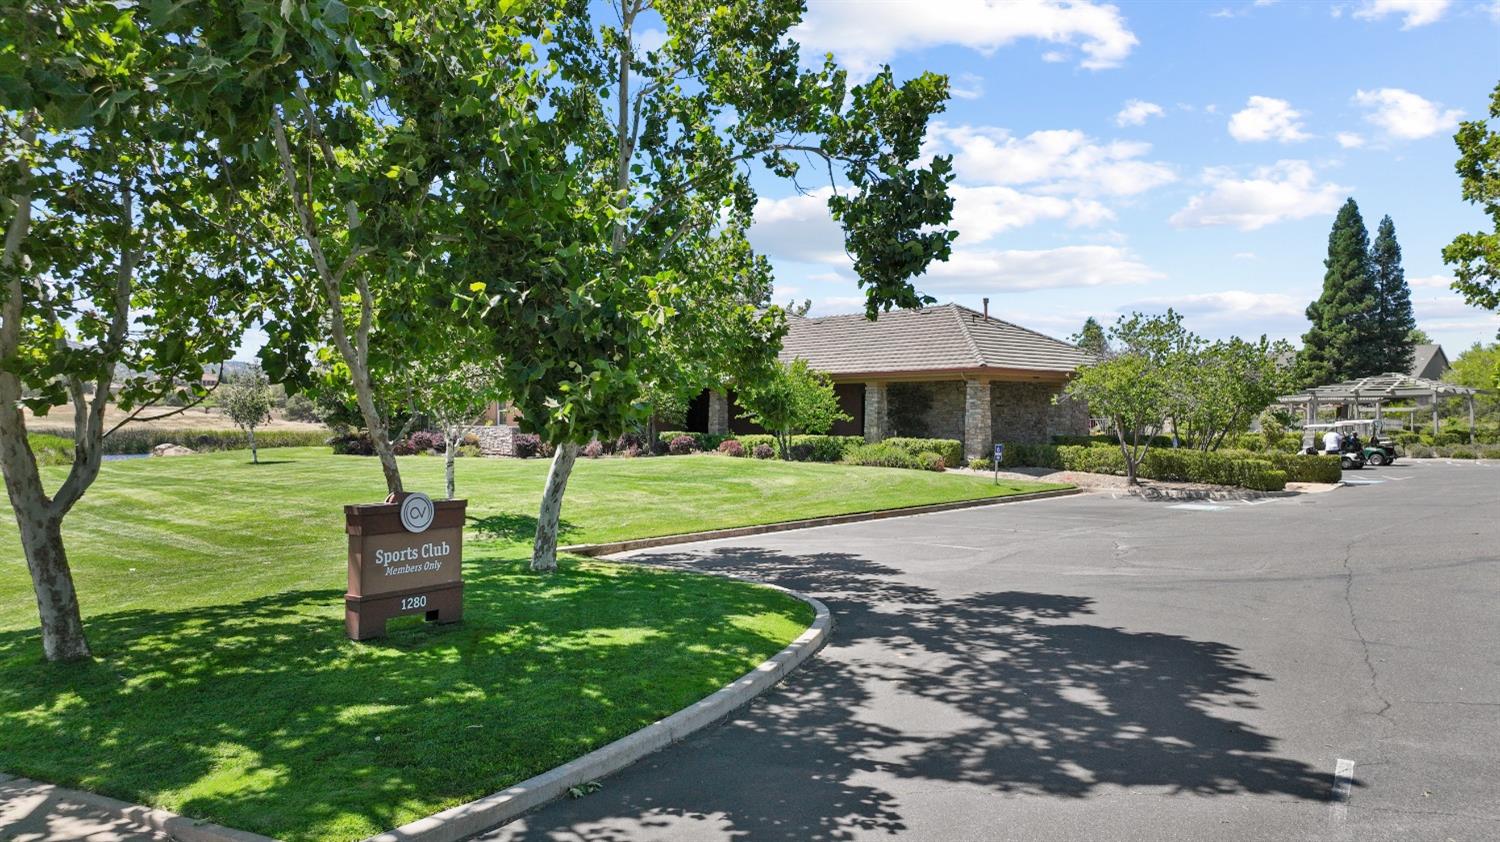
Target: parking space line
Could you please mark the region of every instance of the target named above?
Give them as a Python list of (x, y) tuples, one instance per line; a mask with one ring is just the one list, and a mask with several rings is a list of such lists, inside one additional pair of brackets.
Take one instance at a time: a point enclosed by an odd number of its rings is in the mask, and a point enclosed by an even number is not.
[(1228, 509), (1228, 506), (1222, 505), (1203, 503), (1181, 503), (1167, 506), (1167, 508), (1192, 510), (1201, 511), (1216, 511)]
[(1347, 484), (1356, 485), (1364, 485), (1381, 484), (1386, 480), (1381, 479), (1377, 480), (1349, 478), (1346, 478), (1342, 481)]
[(1341, 820), (1345, 818), (1347, 811), (1347, 805), (1352, 793), (1353, 774), (1355, 763), (1351, 760), (1340, 758), (1336, 761), (1331, 802), (1333, 806), (1335, 819)]

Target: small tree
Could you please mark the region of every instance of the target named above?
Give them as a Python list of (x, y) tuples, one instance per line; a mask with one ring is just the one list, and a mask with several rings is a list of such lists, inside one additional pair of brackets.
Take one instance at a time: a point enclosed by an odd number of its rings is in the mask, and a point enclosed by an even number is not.
[(850, 419), (840, 409), (832, 383), (826, 374), (810, 369), (806, 360), (798, 358), (790, 364), (779, 364), (775, 372), (755, 386), (741, 393), (740, 398), (747, 411), (748, 418), (774, 434), (777, 439), (779, 454), (782, 459), (790, 459), (790, 437), (797, 432), (816, 434), (826, 433), (837, 421)]
[(1070, 337), (1070, 341), (1077, 346), (1098, 356), (1102, 356), (1108, 352), (1106, 335), (1104, 329), (1096, 319), (1090, 316), (1086, 320), (1079, 332)]
[(219, 401), (228, 417), (239, 427), (247, 433), (253, 463), (258, 464), (258, 454), (255, 439), (255, 428), (270, 419), (271, 407), (271, 393), (265, 374), (257, 367), (227, 384), (219, 392)]
[[(1485, 119), (1462, 122), (1454, 138), (1461, 154), (1454, 168), (1462, 181), (1462, 198), (1471, 204), (1478, 205), (1489, 218), (1491, 231), (1467, 232), (1458, 235), (1442, 252), (1444, 263), (1454, 266), (1456, 279), (1452, 286), (1472, 305), (1492, 310), (1500, 310), (1500, 131), (1490, 129)], [(1500, 122), (1500, 83), (1491, 94), (1488, 118)]]
[(1166, 315), (1150, 317), (1135, 313), (1128, 318), (1122, 317), (1108, 333), (1113, 353), (1101, 362), (1082, 367), (1066, 391), (1069, 397), (1086, 402), (1092, 414), (1109, 419), (1125, 460), (1128, 484), (1138, 485), (1137, 469), (1150, 447), (1152, 438), (1160, 432), (1174, 405), (1174, 384), (1179, 381), (1194, 338), (1183, 329), (1180, 316), (1170, 309)]
[(1174, 379), (1174, 393), (1180, 395), (1171, 419), (1188, 446), (1205, 451), (1217, 449), (1228, 435), (1247, 429), (1251, 421), (1280, 394), (1290, 390), (1292, 382), (1279, 360), (1292, 349), (1286, 342), (1271, 343), (1263, 335), (1258, 342), (1249, 342), (1236, 337), (1206, 345), (1189, 347)]
[(460, 341), (456, 338), (439, 347), (433, 354), (410, 368), (410, 389), (416, 409), (437, 424), (444, 437), (446, 497), (452, 500), (456, 494), (455, 459), (465, 426), (472, 424), (489, 402), (500, 399), (501, 391), (498, 360), (466, 359), (466, 350), (484, 347), (479, 341)]

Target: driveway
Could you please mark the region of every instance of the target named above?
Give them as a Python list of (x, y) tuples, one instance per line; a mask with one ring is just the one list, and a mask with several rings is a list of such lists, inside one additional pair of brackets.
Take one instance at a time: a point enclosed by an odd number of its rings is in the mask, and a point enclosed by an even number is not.
[(583, 798), (558, 802), (486, 837), (497, 840), (777, 840), (910, 838), (919, 840), (1498, 839), (1500, 825), (1500, 464), (1403, 462), (1356, 475), (1362, 483), (1330, 493), (1256, 503), (1170, 504), (1091, 495), (656, 549), (635, 558), (763, 579), (816, 595), (827, 602), (837, 621), (831, 645), (737, 717), (635, 765)]

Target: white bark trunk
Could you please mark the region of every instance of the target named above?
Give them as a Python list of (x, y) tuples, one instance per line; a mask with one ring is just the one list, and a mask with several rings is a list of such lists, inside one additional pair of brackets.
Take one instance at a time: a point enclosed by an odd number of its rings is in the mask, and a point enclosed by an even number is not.
[(252, 452), (252, 460), (253, 464), (258, 464), (258, 454), (255, 441), (255, 434), (253, 428), (249, 428), (247, 432), (248, 433), (249, 445)]
[(459, 440), (455, 429), (451, 428), (445, 435), (445, 463), (446, 495), (449, 500), (454, 499), (456, 490), (455, 483), (455, 463), (456, 451)]
[(561, 511), (565, 490), (575, 462), (579, 448), (577, 444), (567, 443), (558, 445), (552, 461), (539, 511), (531, 565), (532, 571), (549, 572), (556, 570), (556, 554)]

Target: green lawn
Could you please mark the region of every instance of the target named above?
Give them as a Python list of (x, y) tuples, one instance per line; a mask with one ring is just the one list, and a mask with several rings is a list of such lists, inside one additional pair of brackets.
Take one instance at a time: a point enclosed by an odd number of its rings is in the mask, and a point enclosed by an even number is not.
[[(451, 627), (398, 620), (386, 641), (356, 645), (343, 636), (344, 541), (341, 505), (384, 496), (377, 465), (369, 458), (330, 456), (320, 449), (264, 450), (265, 464), (250, 467), (243, 452), (109, 463), (64, 527), (96, 661), (67, 667), (41, 663), (30, 587), (11, 518), (3, 518), (0, 569), (0, 770), (86, 788), (286, 839), (356, 839), (510, 785), (641, 727), (713, 691), (785, 645), (811, 621), (807, 606), (773, 591), (713, 577), (575, 559), (547, 578), (524, 570), (545, 462), (471, 459), (459, 463), (459, 492), (470, 499), (464, 624)], [(706, 457), (579, 461), (565, 505), (566, 542), (602, 541), (995, 495), (1045, 487), (922, 472)], [(409, 488), (441, 490), (442, 460), (416, 456), (402, 461)]]

